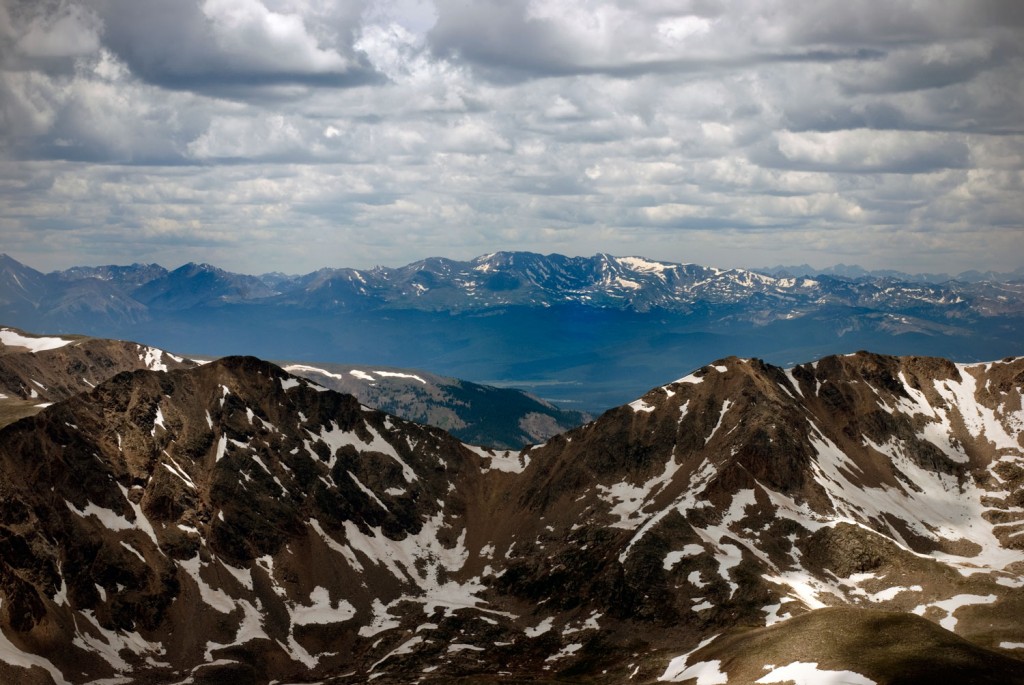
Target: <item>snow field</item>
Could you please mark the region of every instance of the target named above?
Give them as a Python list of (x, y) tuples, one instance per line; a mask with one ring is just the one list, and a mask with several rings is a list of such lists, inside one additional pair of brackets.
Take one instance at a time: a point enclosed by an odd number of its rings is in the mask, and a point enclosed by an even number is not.
[(73, 342), (72, 340), (55, 337), (28, 337), (8, 328), (0, 328), (0, 342), (7, 346), (28, 348), (33, 353), (61, 348)]

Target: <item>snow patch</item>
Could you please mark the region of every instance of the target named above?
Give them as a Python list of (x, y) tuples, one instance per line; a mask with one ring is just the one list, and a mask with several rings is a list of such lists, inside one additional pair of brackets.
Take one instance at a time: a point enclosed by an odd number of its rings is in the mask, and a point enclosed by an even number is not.
[(151, 436), (154, 437), (156, 436), (156, 430), (158, 426), (165, 431), (167, 430), (165, 424), (165, 419), (162, 413), (162, 409), (158, 405), (153, 427), (151, 431)]
[(383, 657), (371, 666), (369, 670), (372, 672), (382, 663), (393, 656), (412, 653), (414, 647), (425, 640), (420, 636), (414, 636), (388, 653)]
[(680, 665), (673, 660), (664, 674), (657, 680), (671, 682), (681, 682), (696, 678), (696, 685), (727, 685), (729, 676), (721, 671), (721, 660), (716, 660), (695, 663), (679, 670), (681, 666), (685, 666), (685, 661)]
[(513, 473), (522, 473), (529, 464), (530, 459), (526, 451), (520, 452), (509, 450), (487, 450), (481, 447), (470, 445), (463, 445), (469, 450), (488, 460), (487, 465), (481, 469), (482, 474), (492, 470)]
[(524, 629), (525, 636), (532, 638), (537, 637), (551, 630), (553, 625), (553, 617), (548, 617), (536, 626)]
[(766, 675), (754, 682), (759, 683), (792, 683), (796, 685), (876, 685), (876, 682), (852, 671), (838, 671), (819, 669), (816, 662), (801, 662), (797, 661), (782, 667), (774, 668)]
[(140, 348), (143, 352), (139, 357), (148, 370), (165, 372), (169, 369), (163, 359), (163, 351), (152, 347)]
[(341, 623), (349, 620), (356, 615), (356, 610), (350, 603), (342, 599), (335, 603), (331, 602), (328, 590), (318, 585), (309, 595), (310, 606), (293, 603), (288, 604), (292, 625), (326, 624)]
[(663, 566), (664, 570), (670, 570), (683, 559), (701, 554), (705, 551), (701, 545), (695, 544), (688, 544), (682, 550), (669, 552), (664, 559)]
[(717, 432), (722, 424), (726, 414), (733, 404), (731, 400), (726, 399), (722, 406), (718, 421), (711, 433), (705, 439), (705, 445), (707, 445)]
[(351, 548), (336, 541), (325, 532), (317, 519), (310, 519), (310, 526), (320, 537), (325, 544), (332, 550), (342, 555), (342, 556), (352, 569), (359, 572), (363, 572), (363, 566), (358, 560)]
[[(14, 645), (0, 629), (0, 661), (13, 666), (29, 669), (33, 667), (38, 667), (48, 672), (57, 685), (69, 685), (60, 670), (45, 658), (24, 652)], [(0, 606), (2, 606), (2, 600), (0, 600)]]
[(964, 606), (983, 604), (990, 604), (996, 602), (998, 598), (995, 594), (984, 596), (968, 594), (960, 594), (946, 600), (939, 601), (924, 605), (919, 605), (912, 610), (913, 614), (923, 615), (928, 607), (935, 607), (947, 612), (947, 616), (939, 621), (940, 626), (954, 633), (958, 620), (955, 616), (955, 611)]
[[(689, 657), (715, 640), (719, 636), (715, 635), (706, 639), (700, 643), (694, 649), (687, 653), (676, 657), (671, 660), (668, 665), (665, 672), (658, 678), (658, 681), (665, 682), (680, 682), (691, 678), (698, 677), (696, 673), (683, 676), (687, 669), (686, 667)], [(722, 683), (728, 682), (725, 679)]]
[(544, 662), (552, 662), (564, 658), (573, 654), (581, 649), (583, 645), (579, 643), (573, 643), (565, 646), (558, 652), (546, 658)]
[(366, 486), (350, 471), (346, 471), (347, 474), (357, 487), (381, 508), (389, 512), (388, 508), (371, 489)]
[(655, 408), (654, 406), (646, 404), (643, 399), (638, 399), (633, 402), (629, 403), (629, 407), (638, 412), (649, 413), (653, 412)]
[(218, 462), (225, 456), (228, 438), (225, 434), (222, 434), (218, 441), (216, 451), (215, 459), (215, 463)]
[(48, 350), (56, 349), (71, 344), (72, 340), (55, 337), (28, 337), (8, 328), (2, 328), (0, 331), (0, 342), (8, 346), (28, 348), (30, 352), (35, 353)]
[(424, 379), (416, 375), (397, 372), (393, 372), (378, 370), (372, 371), (379, 376), (384, 377), (389, 377), (406, 378), (420, 382), (422, 384), (426, 385), (427, 383)]
[(201, 576), (202, 563), (198, 553), (191, 559), (177, 562), (178, 566), (192, 578), (198, 587), (202, 601), (220, 613), (229, 614), (235, 610), (235, 601), (222, 590), (211, 587)]
[[(137, 655), (149, 654), (154, 655), (164, 654), (165, 650), (161, 644), (147, 641), (136, 631), (113, 631), (103, 628), (91, 610), (81, 610), (73, 620), (75, 621), (76, 636), (71, 643), (80, 648), (98, 655), (117, 671), (131, 671), (131, 667), (120, 654), (125, 650)], [(86, 631), (81, 630), (78, 623), (78, 616), (84, 618), (87, 623)]]

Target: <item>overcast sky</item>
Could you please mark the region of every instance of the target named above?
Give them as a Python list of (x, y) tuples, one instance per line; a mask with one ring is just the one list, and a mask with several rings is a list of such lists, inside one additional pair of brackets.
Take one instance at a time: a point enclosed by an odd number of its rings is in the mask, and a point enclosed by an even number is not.
[(728, 267), (807, 263), (820, 267), (841, 262), (914, 272), (1024, 267), (1024, 3), (1019, 0), (738, 0), (397, 0), (374, 2), (318, 0), (0, 0), (0, 250), (44, 271), (83, 264), (204, 261), (241, 272), (306, 272), (325, 266), (397, 266), (434, 254), (463, 259), (506, 248), (583, 255), (605, 252)]

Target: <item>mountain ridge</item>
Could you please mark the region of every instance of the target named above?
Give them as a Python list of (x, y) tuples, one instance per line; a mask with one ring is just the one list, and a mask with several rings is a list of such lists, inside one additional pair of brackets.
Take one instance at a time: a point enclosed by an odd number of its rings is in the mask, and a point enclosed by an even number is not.
[[(375, 267), (371, 269), (326, 268), (300, 276), (269, 274), (258, 276), (232, 273), (208, 264), (189, 263), (170, 271), (158, 265), (79, 267), (42, 274), (3, 254), (4, 273), (16, 280), (17, 272), (51, 281), (49, 288), (58, 290), (83, 281), (99, 281), (124, 288), (122, 294), (136, 298), (140, 304), (174, 309), (202, 303), (260, 301), (283, 297), (282, 302), (307, 306), (328, 302), (341, 306), (344, 297), (364, 300), (363, 306), (407, 307), (456, 311), (519, 304), (550, 306), (558, 302), (578, 302), (593, 306), (630, 307), (641, 311), (682, 306), (692, 301), (733, 302), (760, 295), (776, 298), (820, 292), (820, 284), (809, 275), (773, 275), (750, 269), (723, 269), (688, 263), (663, 262), (642, 257), (614, 257), (605, 253), (586, 258), (521, 252), (496, 252), (465, 261), (433, 256), (401, 267)], [(890, 286), (900, 283), (917, 283), (910, 296), (921, 303), (940, 304), (988, 281), (984, 274), (969, 272), (975, 279), (965, 284), (951, 279), (944, 287), (901, 272), (871, 272), (843, 265), (819, 271), (813, 275), (849, 283), (846, 293), (858, 292), (848, 303), (867, 302), (880, 296), (878, 288), (863, 290), (864, 285), (878, 281)], [(170, 294), (182, 290), (192, 298), (173, 299)], [(465, 303), (445, 297), (456, 289)], [(790, 267), (774, 267), (775, 272)]]
[(518, 449), (528, 444), (543, 442), (555, 435), (590, 420), (591, 416), (586, 412), (563, 409), (522, 390), (479, 384), (418, 370), (332, 364), (315, 365), (279, 363), (285, 371), (306, 378), (332, 390), (353, 395), (362, 403), (405, 419), (442, 428), (464, 442), (503, 449)]
[[(290, 371), (324, 386), (356, 396), (361, 402), (400, 417), (448, 430), (464, 441), (508, 449), (539, 442), (592, 418), (585, 412), (562, 409), (521, 390), (483, 385), (417, 370), (324, 364), (282, 364)], [(0, 427), (35, 412), (54, 402), (88, 390), (121, 371), (138, 369), (165, 370), (193, 366), (198, 362), (158, 349), (132, 342), (77, 336), (42, 336), (0, 326)]]
[[(224, 681), (451, 682), (509, 677), (527, 681), (646, 682), (704, 667), (740, 675), (765, 664), (724, 660), (715, 651), (750, 629), (779, 627), (804, 615), (834, 630), (844, 629), (827, 607), (892, 610), (931, 622), (914, 657), (953, 664), (930, 636), (949, 631), (1003, 657), (986, 664), (985, 651), (973, 651), (969, 674), (1024, 682), (1024, 663), (1012, 657), (1023, 643), (1024, 557), (1020, 540), (1024, 491), (1024, 357), (973, 365), (922, 357), (892, 357), (861, 352), (782, 369), (755, 359), (723, 358), (538, 446), (516, 451), (486, 450), (374, 410), (250, 356), (223, 359), (194, 369), (128, 372), (0, 431), (0, 544), (0, 636), (0, 662), (17, 657), (70, 681), (122, 677), (134, 682)], [(859, 670), (858, 656), (798, 645), (787, 637), (777, 644), (776, 667), (811, 661), (885, 683), (879, 672)], [(844, 628), (865, 639), (872, 623), (849, 618)]]
[(0, 327), (0, 426), (36, 412), (51, 404), (89, 390), (121, 371), (139, 369), (164, 370), (194, 366), (195, 362), (159, 349), (128, 341), (91, 338), (84, 336), (42, 336), (7, 327)]
[(856, 264), (850, 265), (841, 263), (818, 269), (807, 264), (751, 268), (752, 271), (778, 277), (793, 276), (809, 276), (832, 275), (850, 279), (867, 278), (886, 278), (910, 282), (922, 282), (938, 284), (950, 281), (973, 282), (989, 281), (998, 282), (1010, 282), (1024, 280), (1024, 266), (1009, 272), (981, 271), (974, 269), (960, 272), (954, 275), (947, 273), (932, 273), (928, 272), (912, 273), (890, 269), (866, 269)]

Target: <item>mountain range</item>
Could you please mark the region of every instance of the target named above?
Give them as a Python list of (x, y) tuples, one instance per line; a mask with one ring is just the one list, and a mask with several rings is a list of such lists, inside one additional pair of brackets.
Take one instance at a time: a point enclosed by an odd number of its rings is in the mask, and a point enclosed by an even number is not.
[(783, 368), (752, 358), (724, 357), (539, 445), (504, 451), (466, 445), (442, 431), (390, 416), (254, 357), (228, 357), (190, 368), (126, 371), (0, 430), (0, 681), (23, 683), (302, 683), (675, 682), (1024, 683), (1024, 361), (1024, 357), (974, 364), (861, 352)]
[(946, 273), (917, 273), (913, 274), (896, 270), (869, 270), (857, 265), (847, 265), (841, 263), (833, 266), (817, 269), (806, 264), (795, 266), (777, 266), (752, 269), (759, 273), (775, 276), (818, 276), (825, 275), (851, 279), (866, 278), (870, 279), (885, 278), (906, 282), (922, 282), (938, 284), (954, 281), (973, 283), (986, 281), (999, 282), (1018, 282), (1024, 280), (1024, 266), (1011, 272), (1005, 272), (969, 270), (953, 275)]
[(928, 283), (883, 277), (777, 277), (749, 271), (604, 255), (584, 258), (505, 251), (467, 261), (432, 258), (398, 268), (326, 269), (300, 276), (234, 274), (209, 265), (188, 264), (170, 272), (156, 265), (81, 267), (45, 275), (6, 256), (0, 257), (0, 322), (30, 330), (138, 340), (147, 345), (202, 355), (254, 354), (263, 358), (421, 369), (487, 384), (519, 387), (578, 410), (597, 411), (619, 405), (661, 381), (666, 358), (678, 368), (694, 367), (722, 355), (757, 356), (783, 366), (819, 356), (869, 349), (892, 354), (930, 354), (968, 363), (1015, 354), (1024, 335), (1024, 281), (997, 281)]

